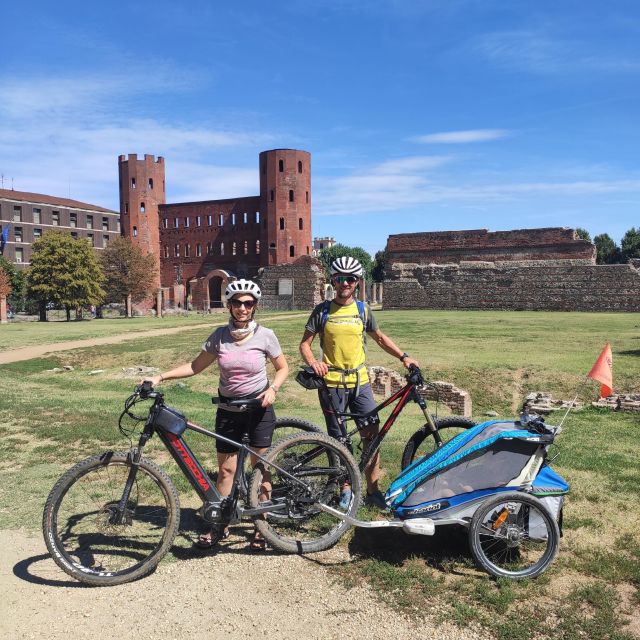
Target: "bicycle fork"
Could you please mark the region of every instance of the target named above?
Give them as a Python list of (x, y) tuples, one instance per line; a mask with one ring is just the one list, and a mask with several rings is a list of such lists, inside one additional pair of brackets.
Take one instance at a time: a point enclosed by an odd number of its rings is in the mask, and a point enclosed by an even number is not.
[(138, 447), (133, 451), (129, 451), (128, 456), (130, 467), (123, 491), (122, 495), (115, 511), (109, 516), (109, 523), (115, 525), (131, 524), (127, 520), (127, 506), (140, 464), (144, 447), (149, 439), (151, 435), (144, 430), (139, 439)]

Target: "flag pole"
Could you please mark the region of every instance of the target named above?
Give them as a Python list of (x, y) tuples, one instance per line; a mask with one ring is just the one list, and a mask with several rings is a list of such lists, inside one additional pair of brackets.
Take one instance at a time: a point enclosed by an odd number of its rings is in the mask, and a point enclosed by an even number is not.
[(579, 384), (579, 385), (574, 398), (569, 405), (558, 427), (561, 428), (565, 421), (568, 415), (572, 408), (575, 408), (575, 404), (579, 396), (581, 391), (584, 387), (589, 379), (587, 375), (582, 383)]

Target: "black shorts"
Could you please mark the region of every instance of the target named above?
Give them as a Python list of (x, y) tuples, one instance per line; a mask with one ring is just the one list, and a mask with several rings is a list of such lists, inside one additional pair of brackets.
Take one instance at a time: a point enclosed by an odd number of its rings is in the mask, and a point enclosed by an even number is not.
[[(271, 445), (276, 419), (274, 408), (270, 406), (265, 409), (261, 408), (252, 411), (240, 412), (233, 412), (218, 408), (216, 415), (215, 432), (230, 439), (240, 442), (244, 433), (249, 433), (249, 445), (253, 448), (267, 448)], [(216, 440), (216, 451), (227, 454), (237, 452), (238, 448), (220, 440)]]

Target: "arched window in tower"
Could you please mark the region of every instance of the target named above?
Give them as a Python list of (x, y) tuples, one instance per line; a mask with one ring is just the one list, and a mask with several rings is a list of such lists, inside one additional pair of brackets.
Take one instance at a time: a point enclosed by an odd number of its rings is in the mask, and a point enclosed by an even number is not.
[(236, 242), (233, 242), (232, 245), (232, 255), (236, 255)]
[(248, 253), (248, 241), (245, 240), (244, 243), (244, 254), (247, 255)]
[(148, 181), (148, 186), (151, 191), (153, 188), (153, 178), (149, 178)]
[(303, 230), (303, 218), (299, 218), (298, 222), (299, 230)]
[(164, 247), (164, 256), (165, 258), (169, 258), (169, 247), (170, 246), (166, 245)]
[(128, 214), (129, 212), (129, 203), (127, 202), (125, 202), (125, 214)]
[(294, 190), (289, 190), (289, 202), (294, 202)]
[(260, 254), (260, 240), (256, 240), (255, 248), (255, 252), (256, 254)]
[(298, 161), (298, 173), (302, 173), (302, 169), (303, 165), (302, 166), (302, 161)]
[(137, 227), (135, 226), (133, 226), (133, 237), (137, 237), (138, 233)]
[(220, 255), (223, 256), (224, 256), (224, 242), (221, 242), (220, 245)]
[(196, 246), (196, 255), (197, 257), (201, 257), (202, 255), (202, 247), (201, 243), (197, 243)]
[(136, 179), (137, 178), (133, 177), (131, 179), (131, 187), (132, 189), (136, 189)]
[(279, 162), (279, 172), (283, 172), (284, 170), (284, 160), (280, 159)]
[(260, 213), (261, 212), (257, 211), (255, 213), (255, 223), (258, 224), (260, 223)]
[(190, 244), (185, 244), (185, 257), (190, 257), (191, 253)]
[(310, 247), (308, 246), (307, 245), (306, 250), (307, 255), (311, 254), (310, 253)]
[(294, 245), (290, 245), (289, 250), (290, 257), (294, 257), (295, 255), (295, 249)]
[(306, 191), (306, 202), (308, 205), (309, 201), (309, 193), (310, 192)]
[(169, 222), (168, 218), (164, 218), (163, 221), (163, 228), (166, 229), (169, 227)]
[(145, 213), (145, 204), (146, 203), (142, 202), (140, 204), (140, 211), (141, 213)]
[(279, 220), (279, 226), (280, 230), (284, 230), (285, 228), (285, 221), (284, 217), (281, 217)]
[(273, 202), (274, 200), (274, 190), (270, 190), (270, 201)]
[(276, 248), (276, 244), (275, 243), (271, 243), (270, 246), (271, 249), (275, 249)]

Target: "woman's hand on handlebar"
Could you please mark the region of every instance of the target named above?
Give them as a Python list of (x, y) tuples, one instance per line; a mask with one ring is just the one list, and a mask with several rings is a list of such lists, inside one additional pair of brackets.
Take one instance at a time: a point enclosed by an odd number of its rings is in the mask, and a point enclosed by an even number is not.
[(329, 367), (326, 363), (316, 360), (315, 360), (308, 365), (313, 369), (315, 374), (320, 377), (323, 377), (327, 375), (329, 371)]
[(257, 396), (257, 399), (262, 399), (261, 406), (265, 408), (272, 405), (275, 401), (277, 394), (276, 390), (271, 386), (263, 392)]
[(153, 388), (154, 388), (163, 381), (163, 377), (160, 375), (156, 375), (158, 376), (148, 376), (141, 380), (139, 384), (144, 384), (142, 383), (146, 382), (150, 383)]

